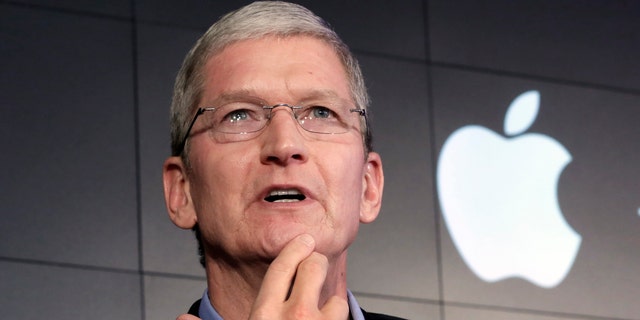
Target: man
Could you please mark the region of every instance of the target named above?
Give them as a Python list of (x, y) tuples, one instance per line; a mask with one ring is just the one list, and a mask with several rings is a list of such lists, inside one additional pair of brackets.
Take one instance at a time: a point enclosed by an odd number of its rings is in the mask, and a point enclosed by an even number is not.
[[(179, 227), (196, 231), (206, 271), (208, 289), (189, 312), (204, 319), (395, 319), (388, 316), (369, 314), (361, 310), (346, 286), (347, 250), (355, 238), (360, 224), (372, 222), (378, 216), (383, 189), (383, 171), (380, 156), (371, 150), (371, 139), (365, 113), (368, 99), (361, 72), (355, 59), (344, 44), (323, 20), (301, 6), (280, 2), (257, 2), (225, 16), (208, 30), (187, 55), (176, 81), (172, 109), (172, 155), (163, 166), (164, 192), (170, 218)], [(178, 319), (198, 319), (184, 314)]]

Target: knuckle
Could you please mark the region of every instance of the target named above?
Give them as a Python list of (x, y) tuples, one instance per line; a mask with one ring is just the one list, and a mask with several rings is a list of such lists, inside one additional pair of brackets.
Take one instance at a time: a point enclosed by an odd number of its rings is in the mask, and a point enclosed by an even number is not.
[(288, 318), (293, 320), (304, 319), (313, 319), (315, 315), (314, 312), (300, 305), (297, 305), (290, 309), (288, 314)]

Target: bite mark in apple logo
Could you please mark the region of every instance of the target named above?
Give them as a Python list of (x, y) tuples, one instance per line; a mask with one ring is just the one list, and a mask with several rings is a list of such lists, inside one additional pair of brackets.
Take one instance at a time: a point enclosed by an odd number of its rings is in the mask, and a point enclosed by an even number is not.
[(469, 268), (484, 281), (493, 282), (512, 277), (519, 277), (544, 288), (551, 288), (562, 282), (572, 267), (581, 243), (581, 237), (566, 221), (560, 209), (557, 197), (557, 187), (560, 174), (571, 161), (572, 156), (559, 142), (548, 136), (537, 133), (524, 133), (534, 122), (539, 111), (540, 97), (539, 91), (532, 90), (523, 93), (513, 100), (505, 116), (504, 129), (505, 137), (479, 125), (469, 125), (459, 128), (447, 138), (440, 153), (437, 166), (437, 191), (445, 224), (458, 251)]

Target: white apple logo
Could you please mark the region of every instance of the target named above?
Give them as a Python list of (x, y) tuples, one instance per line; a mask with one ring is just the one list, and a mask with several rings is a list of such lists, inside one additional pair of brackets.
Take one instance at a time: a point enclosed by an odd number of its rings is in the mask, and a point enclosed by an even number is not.
[(504, 128), (505, 134), (513, 138), (506, 138), (484, 127), (473, 125), (463, 126), (450, 135), (444, 144), (439, 157), (437, 171), (437, 190), (445, 223), (456, 247), (465, 262), (476, 275), (485, 281), (492, 282), (511, 277), (521, 277), (541, 287), (550, 288), (560, 283), (569, 272), (580, 246), (581, 236), (572, 229), (564, 219), (557, 200), (557, 183), (561, 172), (572, 159), (567, 150), (555, 140), (545, 135), (534, 133), (523, 134), (536, 119), (539, 107), (540, 96), (538, 91), (527, 91), (514, 99), (505, 115)]

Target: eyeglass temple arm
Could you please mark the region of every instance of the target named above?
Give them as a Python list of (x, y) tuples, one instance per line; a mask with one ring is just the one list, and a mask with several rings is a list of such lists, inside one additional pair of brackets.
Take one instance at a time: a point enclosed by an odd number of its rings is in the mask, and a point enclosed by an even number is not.
[(186, 145), (186, 142), (190, 134), (190, 132), (196, 121), (199, 116), (205, 112), (205, 108), (198, 108), (198, 109), (190, 123), (187, 129), (184, 137), (180, 145), (179, 152), (178, 154), (181, 155)]

